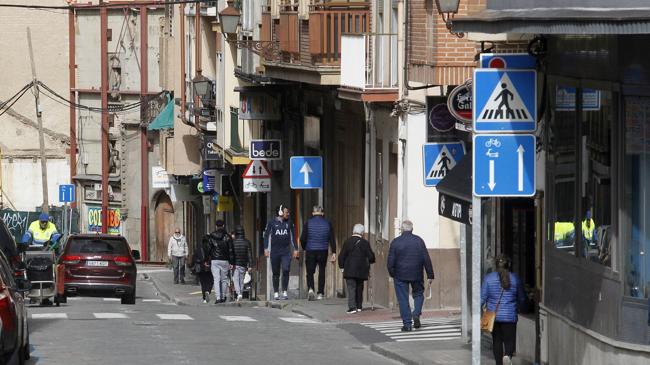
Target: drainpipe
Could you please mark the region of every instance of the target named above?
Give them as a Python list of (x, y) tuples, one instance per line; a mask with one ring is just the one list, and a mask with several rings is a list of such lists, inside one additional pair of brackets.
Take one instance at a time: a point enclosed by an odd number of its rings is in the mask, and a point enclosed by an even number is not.
[(409, 84), (408, 68), (409, 62), (408, 56), (409, 52), (409, 44), (408, 40), (409, 30), (409, 8), (408, 6), (409, 0), (403, 1), (404, 7), (404, 19), (403, 23), (404, 35), (404, 64), (403, 68), (404, 78), (403, 82), (404, 88), (403, 93), (406, 97), (409, 91), (422, 90), (438, 86), (440, 85), (433, 85), (429, 84), (422, 86), (414, 87)]
[[(148, 201), (149, 203), (148, 174), (149, 167), (148, 154), (147, 126), (143, 126), (140, 130), (141, 160), (141, 214), (140, 241), (141, 257), (142, 261), (148, 261), (148, 241), (149, 236), (148, 232), (149, 210)], [(140, 77), (140, 99), (144, 101), (148, 93), (148, 15), (146, 6), (140, 6), (140, 36), (141, 40), (140, 49), (141, 68)]]
[(108, 180), (109, 170), (109, 125), (107, 109), (108, 107), (108, 62), (107, 57), (108, 49), (107, 40), (108, 14), (106, 6), (100, 9), (100, 32), (101, 82), (101, 105), (102, 109), (101, 122), (101, 162), (102, 192), (101, 215), (102, 228), (101, 233), (106, 234), (108, 231), (108, 198), (109, 184)]
[(180, 4), (179, 7), (180, 33), (180, 42), (181, 58), (180, 62), (181, 72), (181, 119), (184, 123), (188, 124), (185, 117), (186, 111), (186, 66), (185, 41), (186, 37), (185, 30), (185, 4)]
[[(74, 9), (70, 9), (68, 14), (69, 38), (69, 97), (71, 101), (76, 102), (76, 94), (74, 90), (76, 87), (75, 41), (75, 25), (74, 21), (75, 15)], [(70, 104), (69, 113), (70, 143), (70, 178), (71, 184), (76, 173), (77, 165), (76, 153), (77, 147), (76, 124), (76, 108)], [(71, 206), (75, 207), (75, 202), (71, 202)]]

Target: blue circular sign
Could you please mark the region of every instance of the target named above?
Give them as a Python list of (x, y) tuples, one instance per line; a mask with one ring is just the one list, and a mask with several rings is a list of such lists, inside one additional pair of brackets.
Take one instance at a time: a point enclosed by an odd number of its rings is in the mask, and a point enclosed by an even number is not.
[(432, 107), (430, 111), (428, 117), (428, 121), (431, 126), (438, 131), (443, 132), (449, 131), (455, 127), (456, 120), (449, 111), (449, 110), (446, 104), (439, 104)]

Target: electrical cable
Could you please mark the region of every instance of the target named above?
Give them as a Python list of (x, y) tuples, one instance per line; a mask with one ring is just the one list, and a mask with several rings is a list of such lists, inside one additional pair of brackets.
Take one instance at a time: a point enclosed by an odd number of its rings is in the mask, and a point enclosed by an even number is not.
[(0, 108), (0, 109), (4, 109), (1, 113), (0, 111), (0, 116), (4, 115), (7, 111), (11, 109), (16, 102), (22, 98), (27, 91), (31, 88), (32, 84), (32, 82), (25, 87), (17, 94), (12, 97), (13, 101), (8, 101), (2, 104), (2, 108)]
[(27, 84), (21, 89), (8, 99), (0, 104), (0, 109), (4, 109), (7, 104), (8, 104), (15, 98), (24, 91), (29, 88), (33, 86), (33, 82), (31, 82)]

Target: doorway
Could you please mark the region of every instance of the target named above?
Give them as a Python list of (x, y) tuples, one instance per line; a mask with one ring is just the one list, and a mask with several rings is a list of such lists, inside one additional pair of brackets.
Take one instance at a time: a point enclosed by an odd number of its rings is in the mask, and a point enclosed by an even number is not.
[(152, 261), (161, 262), (168, 262), (167, 249), (167, 245), (169, 238), (175, 228), (175, 220), (173, 204), (170, 198), (166, 193), (162, 192), (157, 196), (155, 208), (155, 246), (150, 258)]

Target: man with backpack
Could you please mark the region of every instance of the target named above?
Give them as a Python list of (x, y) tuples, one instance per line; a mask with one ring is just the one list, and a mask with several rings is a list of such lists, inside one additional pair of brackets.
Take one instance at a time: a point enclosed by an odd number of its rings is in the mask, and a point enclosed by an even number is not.
[[(324, 212), (322, 206), (314, 206), (312, 213), (313, 217), (306, 221), (303, 228), (300, 239), (303, 248), (306, 252), (305, 258), (306, 262), (307, 281), (308, 291), (308, 299), (312, 300), (316, 299), (321, 300), (323, 299), (325, 283), (325, 270), (328, 258), (329, 248), (332, 253), (331, 261), (334, 262), (336, 258), (336, 241), (331, 222), (324, 217)], [(317, 297), (315, 297), (314, 288), (314, 276), (317, 265), (319, 270), (318, 279), (318, 286)]]
[(204, 238), (209, 249), (209, 256), (211, 260), (211, 269), (214, 280), (214, 289), (216, 297), (215, 305), (226, 301), (227, 292), (229, 287), (229, 272), (232, 266), (234, 255), (232, 241), (230, 234), (226, 230), (223, 220), (216, 220), (216, 230)]

